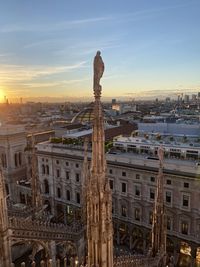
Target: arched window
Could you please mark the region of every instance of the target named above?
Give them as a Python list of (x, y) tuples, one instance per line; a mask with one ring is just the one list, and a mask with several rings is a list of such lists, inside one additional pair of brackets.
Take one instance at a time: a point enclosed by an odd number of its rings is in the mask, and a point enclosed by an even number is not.
[(45, 179), (44, 182), (44, 192), (45, 194), (49, 194), (49, 183), (47, 179)]

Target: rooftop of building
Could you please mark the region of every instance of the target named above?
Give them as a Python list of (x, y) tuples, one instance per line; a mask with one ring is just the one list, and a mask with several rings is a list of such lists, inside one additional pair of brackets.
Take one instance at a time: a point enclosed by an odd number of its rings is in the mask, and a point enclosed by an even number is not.
[(175, 147), (192, 149), (195, 148), (199, 148), (200, 150), (200, 138), (195, 138), (184, 136), (160, 136), (159, 133), (152, 135), (150, 135), (133, 137), (131, 136), (127, 137), (121, 136), (114, 139), (114, 142), (130, 144), (137, 144), (149, 146), (159, 146), (161, 145), (167, 147)]
[(13, 125), (3, 124), (5, 125), (0, 125), (0, 135), (3, 136), (17, 134), (21, 133), (25, 133), (25, 127), (22, 125)]
[[(118, 166), (122, 166), (133, 167), (136, 169), (156, 171), (157, 173), (159, 165), (159, 161), (152, 158), (145, 154), (129, 153), (117, 150), (119, 151), (111, 152), (106, 153), (107, 162)], [(57, 157), (65, 158), (68, 157), (72, 158), (83, 159), (84, 155), (84, 145), (62, 144), (56, 144), (48, 142), (44, 142), (37, 145), (37, 153), (43, 155), (54, 155)], [(199, 177), (200, 173), (200, 166), (198, 165), (198, 161), (185, 159), (165, 158), (164, 161), (164, 172), (174, 175), (181, 175), (189, 178), (190, 177), (192, 178)], [(91, 156), (91, 147), (87, 150), (90, 151), (88, 154), (89, 159)]]

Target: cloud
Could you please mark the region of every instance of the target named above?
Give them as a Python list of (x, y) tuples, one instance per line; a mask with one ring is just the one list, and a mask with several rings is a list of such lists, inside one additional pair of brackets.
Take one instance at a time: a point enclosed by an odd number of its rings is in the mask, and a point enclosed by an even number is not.
[(56, 87), (60, 87), (65, 86), (69, 84), (72, 84), (81, 83), (85, 81), (89, 81), (91, 79), (87, 78), (85, 78), (81, 79), (66, 80), (55, 82), (56, 81), (48, 82), (39, 82), (25, 83), (24, 86), (26, 86), (30, 88), (43, 88)]
[(42, 77), (49, 76), (66, 72), (70, 72), (70, 71), (79, 69), (85, 67), (86, 61), (83, 61), (72, 65), (62, 66), (34, 66), (16, 65), (12, 65), (0, 64), (0, 80), (2, 83), (9, 82), (17, 82), (30, 81), (34, 79)]
[(4, 33), (21, 32), (39, 32), (56, 31), (70, 29), (74, 29), (74, 27), (81, 26), (81, 27), (85, 25), (90, 24), (108, 21), (113, 19), (112, 16), (106, 16), (104, 17), (90, 18), (86, 18), (75, 20), (64, 21), (56, 23), (44, 24), (37, 24), (31, 25), (26, 24), (20, 25), (12, 24), (3, 26), (0, 28), (0, 32)]

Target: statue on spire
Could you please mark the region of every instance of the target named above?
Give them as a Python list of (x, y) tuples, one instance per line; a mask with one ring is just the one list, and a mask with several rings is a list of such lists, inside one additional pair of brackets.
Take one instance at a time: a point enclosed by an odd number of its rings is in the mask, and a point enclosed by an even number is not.
[(94, 65), (93, 63), (94, 69), (94, 77), (93, 88), (95, 96), (96, 97), (100, 97), (101, 93), (101, 89), (100, 80), (102, 78), (104, 71), (104, 63), (101, 56), (101, 52), (99, 51), (98, 50), (94, 59)]
[(161, 145), (158, 149), (158, 155), (161, 166), (163, 166), (164, 154), (164, 150), (162, 146)]

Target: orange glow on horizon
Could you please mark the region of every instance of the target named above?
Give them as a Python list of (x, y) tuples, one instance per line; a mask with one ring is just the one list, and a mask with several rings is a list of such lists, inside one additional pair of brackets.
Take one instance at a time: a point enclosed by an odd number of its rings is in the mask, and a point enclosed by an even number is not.
[(5, 95), (4, 91), (0, 88), (0, 103), (3, 103), (4, 101), (4, 95)]

